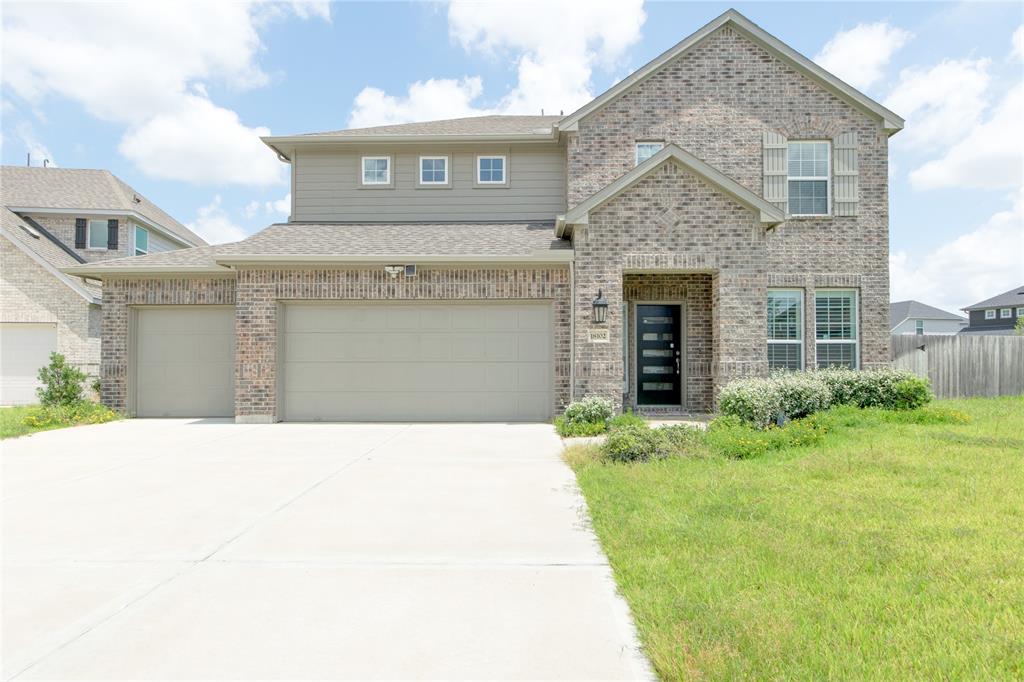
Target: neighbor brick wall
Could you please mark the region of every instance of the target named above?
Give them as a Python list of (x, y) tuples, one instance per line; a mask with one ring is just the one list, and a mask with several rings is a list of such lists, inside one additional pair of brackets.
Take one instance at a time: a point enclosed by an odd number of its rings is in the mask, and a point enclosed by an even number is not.
[(5, 238), (0, 238), (0, 322), (56, 323), (57, 351), (65, 356), (67, 360), (92, 378), (99, 377), (100, 349), (100, 307), (87, 302), (80, 294), (58, 279)]
[(548, 299), (553, 302), (554, 335), (555, 410), (559, 411), (569, 400), (569, 280), (567, 267), (478, 268), (420, 267), (415, 278), (389, 278), (379, 266), (346, 269), (271, 269), (239, 268), (236, 315), (237, 355), (236, 413), (240, 421), (269, 421), (278, 417), (276, 405), (277, 302), (292, 300), (525, 300)]
[(130, 231), (130, 220), (124, 216), (114, 216), (118, 221), (118, 250), (103, 250), (75, 249), (75, 218), (81, 218), (106, 221), (113, 216), (83, 214), (74, 216), (62, 215), (25, 214), (37, 222), (86, 261), (93, 262), (135, 255), (132, 249), (132, 235)]
[[(853, 286), (860, 290), (861, 362), (867, 368), (889, 364), (887, 139), (880, 122), (825, 90), (726, 26), (628, 92), (583, 119), (567, 144), (569, 206), (576, 204), (634, 167), (636, 140), (661, 140), (681, 146), (762, 195), (762, 137), (765, 130), (781, 132), (791, 139), (832, 139), (845, 131), (858, 134), (859, 204), (858, 216), (792, 219), (767, 234), (751, 212), (675, 166), (663, 168), (593, 213), (582, 237), (575, 240), (577, 280), (576, 337), (580, 345), (577, 392), (622, 397), (621, 321), (618, 306), (622, 296), (623, 271), (688, 271), (712, 273), (713, 329), (712, 373), (717, 387), (735, 376), (767, 372), (765, 301), (768, 287), (796, 281), (804, 289), (808, 339), (813, 340), (813, 288), (824, 286)], [(603, 345), (589, 344), (590, 302), (600, 286), (611, 303), (608, 326), (612, 342)], [(814, 341), (806, 344), (808, 366), (813, 366)]]
[(130, 306), (175, 305), (231, 305), (235, 303), (235, 279), (222, 277), (160, 278), (108, 278), (103, 285), (101, 373), (101, 390), (102, 402), (113, 409), (123, 411), (128, 409), (129, 338)]

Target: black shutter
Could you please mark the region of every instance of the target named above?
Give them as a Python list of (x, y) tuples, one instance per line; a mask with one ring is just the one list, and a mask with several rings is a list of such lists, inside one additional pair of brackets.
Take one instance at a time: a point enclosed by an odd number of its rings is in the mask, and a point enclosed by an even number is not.
[(75, 221), (75, 249), (86, 249), (86, 241), (87, 223), (86, 219), (78, 218)]
[(108, 235), (107, 250), (118, 250), (118, 219), (108, 219)]

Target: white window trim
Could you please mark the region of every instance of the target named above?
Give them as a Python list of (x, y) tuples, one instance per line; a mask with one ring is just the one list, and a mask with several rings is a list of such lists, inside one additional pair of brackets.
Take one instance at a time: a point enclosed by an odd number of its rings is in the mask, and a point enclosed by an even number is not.
[[(361, 184), (365, 186), (387, 186), (391, 184), (392, 170), (392, 161), (390, 156), (362, 156), (360, 163), (360, 176)], [(366, 177), (365, 160), (384, 160), (387, 162), (386, 177), (385, 181), (377, 181), (367, 182)]]
[[(450, 164), (449, 157), (445, 155), (425, 155), (419, 157), (418, 166), (418, 180), (420, 185), (429, 186), (443, 186), (449, 184), (450, 172)], [(423, 178), (423, 160), (442, 160), (445, 162), (444, 167), (444, 180), (440, 181), (425, 181)]]
[[(109, 236), (109, 230), (108, 221), (104, 219), (87, 219), (86, 250), (97, 251), (104, 251), (108, 250)], [(91, 236), (93, 228), (93, 223), (102, 223), (103, 246), (92, 246)]]
[(992, 320), (996, 319), (996, 309), (988, 309), (984, 311), (984, 319), (988, 320)]
[[(815, 181), (826, 180), (826, 212), (822, 214), (789, 214), (793, 217), (803, 217), (818, 218), (832, 216), (832, 145), (831, 141), (818, 139), (808, 139), (806, 140), (789, 140), (786, 149), (787, 157), (787, 213), (788, 211), (788, 200), (789, 182), (802, 180)], [(804, 143), (826, 144), (827, 172), (825, 176), (805, 176), (797, 177), (789, 175), (789, 169), (788, 158), (789, 150), (788, 145)]]
[(1020, 307), (1016, 308), (1016, 316), (1019, 317), (1024, 317), (1024, 307)]
[(654, 151), (656, 153), (664, 148), (664, 142), (656, 140), (640, 140), (635, 143), (635, 165), (639, 165), (641, 161), (639, 157), (641, 145), (658, 145), (658, 150)]
[(917, 319), (915, 322), (915, 335), (923, 335), (925, 330), (925, 320), (921, 319)]
[[(151, 236), (149, 229), (141, 226), (133, 224), (132, 238), (133, 242), (133, 255), (148, 255), (150, 252), (148, 246)], [(147, 233), (147, 248), (143, 250), (138, 247), (137, 237), (139, 229)]]
[[(816, 344), (854, 344), (854, 365), (853, 369), (860, 369), (860, 341), (859, 290), (840, 287), (827, 287), (815, 289), (815, 320), (817, 319), (816, 314), (816, 310), (817, 296), (819, 292), (853, 292), (853, 324), (855, 333), (853, 339), (817, 339), (817, 325), (815, 321), (814, 339)], [(815, 369), (818, 365), (817, 356), (817, 349), (815, 349)]]
[[(476, 184), (481, 185), (485, 185), (498, 186), (507, 184), (509, 176), (507, 159), (506, 155), (489, 155), (485, 154), (476, 156)], [(487, 181), (481, 180), (481, 169), (480, 162), (484, 159), (502, 159), (503, 163), (503, 179), (500, 181), (489, 180)]]
[(1001, 308), (999, 314), (1001, 319), (1010, 319), (1012, 316), (1012, 312), (1013, 312), (1011, 308)]
[(800, 347), (798, 371), (805, 369), (806, 360), (804, 343), (805, 341), (805, 297), (803, 289), (793, 289), (769, 288), (768, 293), (789, 293), (796, 294), (800, 302), (798, 309), (798, 323), (799, 339), (767, 339), (767, 345), (780, 344), (798, 345)]

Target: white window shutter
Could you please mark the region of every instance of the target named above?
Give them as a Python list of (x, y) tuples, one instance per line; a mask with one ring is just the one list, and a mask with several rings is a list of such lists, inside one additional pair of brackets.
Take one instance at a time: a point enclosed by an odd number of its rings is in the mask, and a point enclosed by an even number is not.
[(763, 137), (763, 164), (764, 198), (788, 214), (788, 139), (783, 135), (773, 131), (765, 131)]
[(858, 216), (858, 138), (856, 132), (848, 132), (839, 135), (833, 140), (834, 212), (834, 216)]

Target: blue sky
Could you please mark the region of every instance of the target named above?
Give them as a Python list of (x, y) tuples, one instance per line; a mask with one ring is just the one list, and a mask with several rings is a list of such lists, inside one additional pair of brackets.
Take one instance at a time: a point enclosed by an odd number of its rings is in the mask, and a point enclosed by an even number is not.
[(731, 6), (789, 44), (908, 118), (907, 129), (891, 139), (891, 236), (893, 296), (955, 308), (1024, 283), (1024, 202), (1021, 189), (1024, 160), (1024, 9), (1021, 3), (648, 3), (626, 0), (616, 2), (470, 3), (138, 3), (126, 5), (3, 3), (2, 158), (5, 164), (23, 165), (28, 150), (61, 166), (108, 168), (182, 221), (215, 241), (236, 238), (286, 218), (287, 170), (255, 136), (336, 129), (357, 125), (495, 112), (568, 113)]

